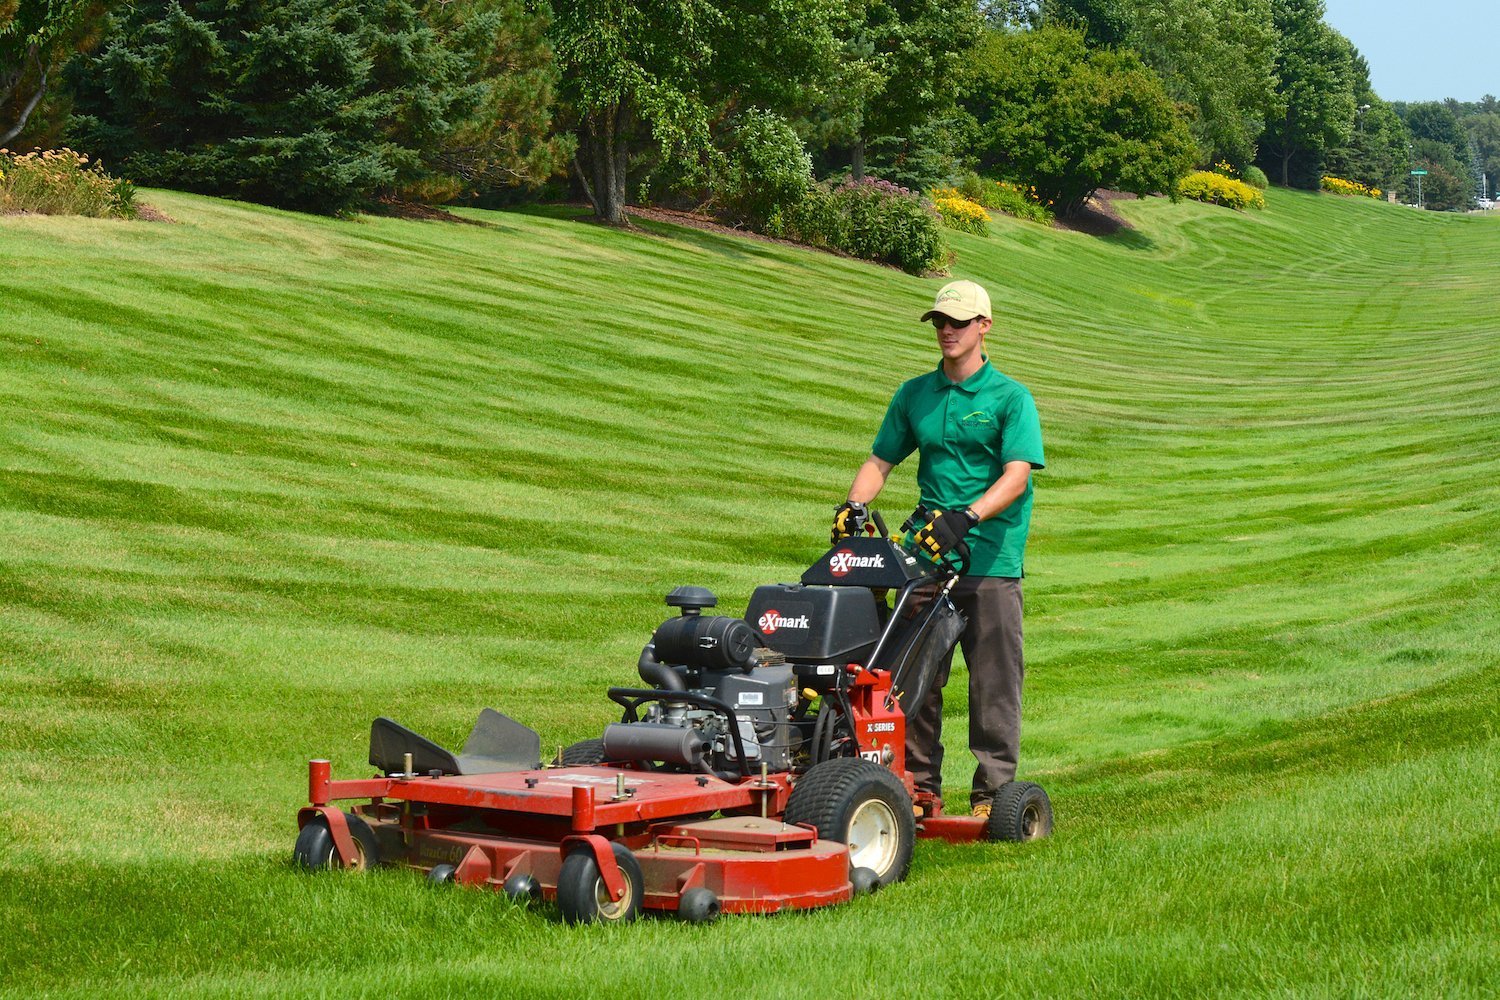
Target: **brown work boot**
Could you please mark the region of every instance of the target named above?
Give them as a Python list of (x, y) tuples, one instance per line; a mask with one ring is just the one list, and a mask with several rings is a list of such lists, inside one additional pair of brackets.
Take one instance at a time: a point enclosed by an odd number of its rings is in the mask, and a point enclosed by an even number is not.
[(989, 819), (992, 810), (991, 803), (984, 802), (973, 805), (971, 809), (971, 817), (982, 818)]

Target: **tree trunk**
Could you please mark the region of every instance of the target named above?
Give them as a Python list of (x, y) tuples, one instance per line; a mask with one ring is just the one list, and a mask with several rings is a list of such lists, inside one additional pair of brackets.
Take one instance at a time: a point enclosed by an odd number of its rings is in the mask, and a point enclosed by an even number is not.
[[(42, 66), (37, 54), (37, 49), (34, 44), (28, 52), (39, 74), (37, 88), (21, 110), (13, 126), (0, 135), (0, 147), (9, 142), (17, 136), (22, 130), (46, 91), (48, 82), (48, 73)], [(8, 101), (24, 76), (24, 70), (20, 70), (14, 84), (7, 88), (5, 99)]]
[(865, 143), (862, 137), (856, 139), (851, 151), (851, 179), (857, 182), (862, 180), (865, 175)]
[(1294, 154), (1292, 150), (1284, 150), (1281, 156), (1282, 163), (1281, 178), (1281, 183), (1283, 187), (1290, 187), (1289, 176), (1289, 164)]
[(594, 205), (596, 216), (602, 221), (616, 225), (624, 224), (628, 165), (628, 145), (623, 134), (624, 110), (617, 106), (590, 118), (587, 123), (587, 156), (589, 171), (585, 186)]

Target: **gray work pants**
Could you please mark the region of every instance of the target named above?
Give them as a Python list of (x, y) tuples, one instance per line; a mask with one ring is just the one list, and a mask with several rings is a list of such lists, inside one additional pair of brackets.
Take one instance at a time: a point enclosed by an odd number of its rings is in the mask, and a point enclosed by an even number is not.
[[(1018, 757), (1023, 676), (1021, 580), (1007, 577), (961, 577), (950, 596), (968, 621), (960, 642), (969, 671), (969, 745), (977, 760), (970, 798), (972, 804), (989, 802), (1001, 785), (1015, 779)], [(944, 751), (941, 740), (942, 718), (942, 689), (948, 680), (952, 659), (951, 653), (940, 666), (931, 689), (922, 706), (907, 721), (906, 762), (919, 788), (940, 795)]]

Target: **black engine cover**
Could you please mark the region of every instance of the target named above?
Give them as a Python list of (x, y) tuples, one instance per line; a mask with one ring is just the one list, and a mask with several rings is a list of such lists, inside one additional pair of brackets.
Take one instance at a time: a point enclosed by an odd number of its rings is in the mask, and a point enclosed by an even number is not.
[(768, 646), (792, 660), (834, 663), (862, 662), (873, 650), (881, 631), (875, 596), (870, 590), (859, 587), (830, 587), (778, 584), (757, 587), (749, 603), (745, 620), (764, 635)]

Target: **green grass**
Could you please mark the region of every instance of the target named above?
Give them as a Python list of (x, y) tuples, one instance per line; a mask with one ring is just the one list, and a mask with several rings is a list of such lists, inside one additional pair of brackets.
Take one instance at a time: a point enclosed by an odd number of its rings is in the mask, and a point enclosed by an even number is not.
[[(1263, 214), (1152, 200), (1122, 206), (1137, 228), (1103, 240), (998, 219), (988, 240), (954, 234), (959, 274), (988, 284), (999, 312), (990, 355), (1035, 392), (1048, 441), (1028, 562), (1028, 675), (1022, 772), (1050, 788), (1059, 820), (1052, 840), (1022, 847), (920, 845), (910, 881), (844, 908), (778, 917), (577, 929), (479, 892), (434, 893), (405, 872), (304, 879), (287, 864), (309, 756), (331, 756), (338, 777), (362, 774), (368, 720), (388, 713), (445, 743), (460, 743), (479, 707), (490, 704), (538, 728), (549, 745), (595, 734), (612, 715), (603, 688), (633, 679), (635, 656), (677, 583), (709, 585), (735, 614), (758, 583), (795, 577), (812, 558), (896, 383), (935, 364), (931, 335), (915, 322), (938, 282), (827, 256), (653, 224), (628, 233), (586, 225), (571, 212), (468, 213), (488, 228), (376, 219), (337, 222), (166, 192), (145, 195), (180, 225), (44, 218), (0, 219), (0, 765), (15, 779), (0, 808), (0, 994), (892, 997), (896, 995), (1489, 996), (1500, 978), (1500, 322), (1494, 303), (1500, 220), (1421, 214), (1371, 202), (1272, 191)], [(957, 806), (967, 785), (962, 678), (950, 687), (949, 782)], [(898, 516), (915, 496), (911, 470), (899, 469), (882, 506)]]

